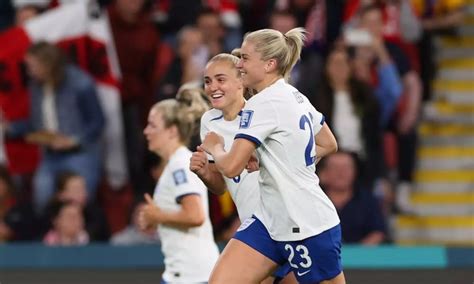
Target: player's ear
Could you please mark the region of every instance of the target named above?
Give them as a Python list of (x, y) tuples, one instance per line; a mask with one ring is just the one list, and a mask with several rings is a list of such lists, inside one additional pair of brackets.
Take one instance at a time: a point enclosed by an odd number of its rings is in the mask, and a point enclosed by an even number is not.
[(266, 72), (270, 72), (274, 71), (277, 65), (277, 63), (275, 59), (269, 59), (266, 64), (265, 69)]
[(172, 132), (172, 137), (177, 137), (178, 139), (182, 138), (178, 135), (180, 135), (179, 130), (177, 126), (178, 125), (172, 125), (171, 127), (170, 125), (171, 134)]

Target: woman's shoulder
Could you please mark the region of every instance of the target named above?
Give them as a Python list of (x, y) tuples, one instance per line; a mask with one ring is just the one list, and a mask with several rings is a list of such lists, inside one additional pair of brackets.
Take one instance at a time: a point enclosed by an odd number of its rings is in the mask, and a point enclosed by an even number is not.
[(201, 122), (207, 122), (217, 120), (222, 118), (223, 116), (223, 115), (222, 111), (214, 108), (212, 108), (204, 113), (201, 118)]

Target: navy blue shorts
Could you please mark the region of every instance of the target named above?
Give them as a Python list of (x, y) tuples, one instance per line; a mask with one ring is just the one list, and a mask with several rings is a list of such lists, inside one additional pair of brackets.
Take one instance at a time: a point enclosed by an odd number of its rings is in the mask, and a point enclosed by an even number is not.
[(280, 280), (286, 277), (286, 275), (290, 273), (292, 270), (289, 264), (287, 263), (284, 264), (278, 267), (278, 269), (274, 272), (272, 276), (276, 279), (274, 280)]
[(276, 241), (271, 238), (267, 230), (260, 220), (254, 216), (245, 221), (235, 234), (234, 238), (243, 242), (275, 262), (281, 266), (287, 264), (294, 273), (299, 283), (318, 283), (324, 280), (332, 279), (342, 272), (341, 255), (341, 231), (340, 224), (317, 235), (298, 241)]

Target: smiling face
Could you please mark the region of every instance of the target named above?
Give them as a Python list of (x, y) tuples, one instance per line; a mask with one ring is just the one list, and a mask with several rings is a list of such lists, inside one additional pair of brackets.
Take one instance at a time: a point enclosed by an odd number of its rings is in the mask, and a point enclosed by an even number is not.
[(242, 45), (240, 50), (241, 54), (241, 59), (237, 66), (241, 72), (242, 80), (244, 86), (248, 88), (253, 89), (260, 91), (262, 88), (262, 84), (265, 78), (266, 73), (265, 67), (267, 62), (263, 60), (261, 54), (255, 50), (255, 46), (252, 42), (248, 41), (244, 41)]
[(237, 104), (241, 107), (241, 103), (243, 99), (243, 87), (241, 78), (239, 76), (239, 72), (231, 61), (215, 61), (208, 64), (205, 71), (204, 81), (205, 85), (205, 93), (209, 98), (213, 108), (225, 111)]
[(144, 130), (144, 134), (147, 140), (148, 144), (148, 149), (153, 152), (158, 154), (162, 154), (166, 146), (172, 139), (173, 134), (172, 131), (173, 126), (166, 128), (164, 120), (161, 112), (153, 107), (149, 114), (148, 119), (148, 124)]

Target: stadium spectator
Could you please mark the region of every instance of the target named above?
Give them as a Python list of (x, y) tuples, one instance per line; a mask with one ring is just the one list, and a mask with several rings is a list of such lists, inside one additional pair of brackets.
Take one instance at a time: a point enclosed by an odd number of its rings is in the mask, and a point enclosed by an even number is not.
[(81, 206), (73, 202), (57, 202), (52, 205), (51, 228), (43, 238), (43, 244), (50, 246), (66, 246), (85, 245), (89, 243), (89, 237), (84, 225), (84, 218)]
[(355, 78), (351, 67), (352, 59), (349, 50), (343, 46), (331, 50), (326, 59), (324, 74), (321, 80), (321, 87), (315, 96), (310, 97), (310, 101), (325, 115), (326, 122), (333, 130), (338, 142), (339, 149), (354, 152), (361, 164), (361, 176), (370, 188), (374, 180), (385, 176), (385, 162), (383, 156), (383, 132), (379, 122), (380, 118), (379, 106), (371, 86)]
[(125, 137), (126, 154), (131, 183), (134, 191), (137, 195), (141, 195), (145, 190), (145, 182), (146, 178), (144, 166), (146, 151), (146, 145), (141, 132), (146, 124), (148, 110), (155, 101), (153, 94), (155, 86), (155, 70), (157, 62), (156, 56), (158, 52), (159, 38), (151, 18), (150, 9), (151, 1), (139, 0), (132, 1), (128, 0), (115, 0), (109, 5), (108, 10), (111, 29), (121, 74), (121, 90), (120, 90)]
[(101, 169), (101, 145), (100, 140), (105, 122), (102, 110), (97, 96), (94, 80), (76, 67), (67, 63), (63, 53), (54, 45), (44, 42), (40, 42), (32, 45), (27, 52), (26, 58), (27, 68), (33, 80), (31, 86), (30, 114), (29, 119), (7, 123), (6, 130), (7, 136), (14, 137), (25, 136), (27, 141), (41, 145), (43, 156), (34, 178), (34, 186), (33, 199), (35, 208), (38, 213), (42, 213), (48, 201), (54, 193), (54, 184), (57, 174), (66, 170), (72, 170), (84, 177), (86, 181), (89, 200), (94, 200)]
[(160, 242), (159, 237), (159, 233), (153, 228), (141, 230), (139, 224), (139, 212), (145, 208), (143, 207), (147, 204), (142, 201), (136, 204), (133, 208), (132, 214), (130, 220), (130, 224), (124, 229), (112, 235), (110, 242), (113, 245), (126, 245), (149, 244), (156, 244)]
[(66, 171), (58, 174), (56, 181), (56, 191), (46, 211), (46, 219), (48, 220), (52, 217), (47, 214), (51, 214), (52, 206), (58, 202), (71, 202), (80, 206), (83, 212), (86, 231), (87, 231), (91, 241), (108, 241), (110, 233), (109, 228), (103, 209), (95, 201), (87, 202), (88, 199), (85, 179), (81, 176), (74, 172)]
[(342, 240), (346, 243), (358, 243), (366, 245), (377, 245), (383, 242), (386, 238), (386, 224), (378, 202), (373, 195), (371, 190), (359, 184), (356, 182), (358, 173), (356, 160), (353, 154), (348, 152), (341, 151), (330, 155), (324, 159), (319, 167), (319, 174), (322, 186), (325, 192), (334, 204), (338, 212), (339, 217), (341, 221), (342, 233)]

